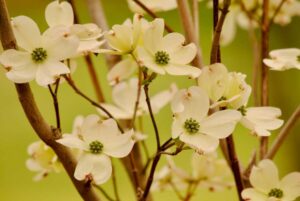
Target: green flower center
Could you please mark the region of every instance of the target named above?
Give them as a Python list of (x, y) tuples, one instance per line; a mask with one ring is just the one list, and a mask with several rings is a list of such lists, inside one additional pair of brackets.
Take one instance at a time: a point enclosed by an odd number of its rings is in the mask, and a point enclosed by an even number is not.
[(41, 48), (35, 48), (31, 54), (32, 58), (32, 60), (36, 63), (42, 63), (47, 57), (47, 53), (45, 49)]
[(96, 154), (100, 154), (102, 152), (103, 148), (103, 144), (100, 142), (96, 140), (97, 141), (94, 141), (89, 144), (89, 148), (91, 152), (91, 153)]
[(242, 106), (237, 110), (240, 111), (243, 116), (246, 116), (247, 111), (245, 107), (246, 106)]
[(170, 58), (168, 53), (164, 51), (157, 51), (155, 54), (155, 63), (159, 65), (167, 65), (169, 62)]
[(200, 124), (194, 119), (191, 118), (187, 119), (184, 123), (184, 128), (186, 131), (187, 132), (190, 134), (195, 134), (199, 131), (200, 127)]
[(282, 190), (277, 188), (275, 188), (271, 189), (271, 190), (268, 194), (269, 197), (282, 198), (283, 196), (283, 191)]

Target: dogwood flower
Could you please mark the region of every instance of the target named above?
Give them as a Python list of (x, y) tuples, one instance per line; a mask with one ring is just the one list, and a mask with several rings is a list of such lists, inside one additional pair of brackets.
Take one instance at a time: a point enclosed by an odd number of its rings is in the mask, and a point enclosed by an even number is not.
[[(115, 104), (101, 103), (101, 106), (108, 110), (116, 119), (131, 119), (133, 116), (133, 114), (137, 97), (138, 81), (135, 77), (126, 82), (122, 82), (114, 86), (112, 93), (112, 98)], [(171, 85), (170, 89), (162, 91), (150, 98), (151, 105), (154, 113), (159, 113), (160, 109), (167, 105), (171, 100), (175, 93), (177, 89), (176, 85)], [(145, 94), (142, 89), (140, 97), (139, 104), (136, 116), (140, 116), (148, 113), (148, 108), (145, 100)], [(97, 109), (101, 116), (107, 116), (102, 111)]]
[(205, 91), (198, 87), (192, 86), (190, 88), (178, 91), (173, 99), (171, 104), (174, 115), (174, 120), (172, 126), (172, 138), (176, 139), (177, 138), (188, 145), (195, 150), (200, 153), (206, 153), (215, 151), (219, 143), (219, 139), (227, 138), (233, 131), (237, 122), (242, 118), (240, 113), (234, 110), (225, 110), (216, 112), (208, 116), (209, 106), (209, 98), (205, 92)]
[(192, 177), (194, 181), (199, 183), (200, 187), (208, 189), (212, 191), (217, 190), (221, 190), (225, 188), (229, 188), (233, 186), (233, 184), (231, 180), (230, 182), (231, 173), (230, 169), (227, 164), (225, 160), (218, 157), (216, 152), (200, 155), (196, 153), (195, 152), (192, 156), (191, 164), (192, 170)]
[(116, 123), (113, 119), (109, 119), (102, 122), (97, 115), (89, 115), (84, 119), (80, 128), (78, 128), (79, 133), (77, 135), (71, 134), (64, 134), (62, 138), (56, 141), (70, 148), (74, 148), (78, 149), (82, 151), (82, 153), (78, 160), (78, 164), (77, 165), (74, 173), (74, 177), (78, 180), (92, 179), (96, 184), (101, 184), (106, 182), (110, 178), (112, 169), (110, 157), (120, 158), (124, 157), (129, 154), (135, 142), (132, 140), (133, 130), (129, 130), (123, 134), (121, 134)]
[(258, 165), (253, 167), (251, 171), (250, 178), (250, 182), (253, 188), (247, 188), (242, 191), (242, 198), (248, 201), (291, 201), (296, 200), (296, 198), (300, 196), (300, 172), (294, 172), (287, 175), (279, 181), (278, 171), (277, 166), (270, 160), (266, 159), (261, 161)]
[(187, 45), (183, 45), (185, 40), (184, 36), (178, 33), (170, 33), (163, 37), (164, 27), (164, 19), (155, 19), (151, 24), (149, 28), (145, 31), (144, 38), (144, 46), (137, 46), (137, 53), (138, 59), (140, 64), (159, 74), (182, 75), (187, 75), (195, 78), (199, 76), (201, 72), (201, 70), (195, 67), (188, 65), (194, 58), (196, 54), (197, 50), (195, 44), (191, 43)]
[(118, 83), (127, 79), (138, 69), (138, 66), (136, 62), (132, 57), (128, 57), (128, 58), (122, 60), (112, 67), (112, 68), (107, 75), (107, 79), (110, 84), (113, 85), (118, 84)]
[[(102, 50), (100, 51), (104, 53), (117, 54), (123, 55), (124, 54), (129, 54), (135, 51), (136, 48), (141, 39), (141, 36), (143, 32), (143, 29), (148, 25), (144, 25), (147, 23), (140, 15), (136, 14), (135, 14), (133, 19), (133, 23), (129, 18), (123, 24), (119, 25), (118, 24), (113, 26), (111, 30), (106, 33), (105, 32), (105, 37), (108, 43), (108, 45), (114, 50)], [(143, 25), (144, 22), (145, 24)]]
[(293, 68), (300, 69), (300, 49), (296, 48), (288, 48), (286, 49), (280, 49), (271, 51), (269, 55), (270, 55), (271, 59), (264, 59), (263, 62), (273, 70), (276, 70), (281, 71)]
[(76, 50), (78, 47), (78, 42), (77, 38), (70, 36), (59, 36), (53, 37), (53, 29), (49, 29), (41, 35), (37, 24), (31, 19), (25, 16), (19, 16), (12, 19), (12, 27), (18, 44), (21, 49), (19, 50), (10, 49), (3, 52), (0, 56), (0, 63), (7, 69), (6, 77), (16, 83), (25, 83), (35, 79), (39, 85), (44, 86), (54, 83), (57, 77), (62, 74), (66, 74), (70, 72), (69, 68), (61, 61), (72, 57), (76, 55)]
[[(142, 3), (148, 8), (152, 11), (155, 12), (166, 11), (171, 10), (176, 8), (177, 6), (176, 0), (141, 0), (141, 4)], [(130, 10), (135, 13), (145, 14), (145, 11), (137, 4), (132, 0), (127, 0)]]
[(99, 47), (104, 43), (103, 39), (102, 42), (100, 39), (103, 35), (102, 31), (97, 25), (92, 23), (84, 24), (74, 24), (74, 15), (73, 10), (71, 4), (66, 1), (60, 1), (56, 0), (48, 4), (45, 11), (45, 16), (47, 23), (50, 27), (56, 27), (58, 32), (62, 32), (62, 34), (67, 35), (73, 35), (79, 38), (80, 42), (79, 46), (77, 50), (79, 54), (87, 54), (91, 52), (99, 53)]
[(41, 141), (37, 141), (31, 144), (30, 144), (27, 150), (27, 151), (30, 156), (30, 158), (26, 161), (26, 165), (29, 170), (36, 172), (38, 172), (36, 176), (34, 178), (35, 181), (38, 181), (46, 177), (49, 173), (54, 172), (58, 173), (62, 170), (62, 166), (56, 155), (52, 149), (43, 142)]
[(240, 110), (243, 116), (240, 122), (244, 126), (249, 129), (255, 134), (259, 136), (267, 136), (271, 135), (270, 130), (274, 130), (277, 129), (282, 126), (283, 122), (283, 120), (277, 118), (282, 115), (281, 114), (281, 110), (279, 108), (271, 107), (253, 107), (243, 108), (243, 106)]
[(247, 104), (249, 98), (251, 93), (251, 86), (247, 84), (245, 80), (246, 76), (245, 74), (234, 72), (228, 72), (226, 67), (220, 63), (217, 63), (204, 67), (201, 74), (198, 79), (198, 83), (199, 87), (205, 90), (209, 96), (209, 98), (215, 103), (211, 107), (221, 106), (222, 107), (226, 107), (234, 109), (237, 109)]

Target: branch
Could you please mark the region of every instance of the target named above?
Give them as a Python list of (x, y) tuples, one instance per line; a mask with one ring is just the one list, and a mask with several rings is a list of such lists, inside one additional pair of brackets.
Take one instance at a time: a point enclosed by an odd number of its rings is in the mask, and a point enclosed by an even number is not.
[(197, 49), (197, 53), (195, 58), (192, 62), (193, 65), (199, 67), (197, 68), (201, 68), (203, 65), (201, 50), (199, 46), (196, 34), (195, 29), (189, 7), (188, 2), (187, 0), (177, 0), (178, 7), (179, 13), (181, 17), (182, 24), (184, 29), (187, 41), (187, 43), (193, 43), (196, 45)]
[[(56, 129), (52, 129), (46, 122), (42, 116), (36, 104), (32, 93), (29, 84), (15, 84), (16, 89), (19, 97), (19, 100), (28, 119), (32, 127), (40, 138), (48, 145), (53, 149), (62, 163), (69, 176), (77, 190), (83, 199), (87, 201), (100, 201), (100, 198), (96, 194), (92, 188), (83, 181), (79, 181), (74, 178), (74, 173), (76, 165), (76, 161), (74, 157), (69, 150), (64, 146), (57, 143), (56, 140), (61, 137), (61, 133)], [(0, 0), (0, 32), (2, 45), (4, 49), (16, 49), (17, 46), (10, 23), (10, 19), (6, 5), (5, 0)]]
[(279, 149), (290, 132), (290, 131), (297, 122), (299, 120), (300, 116), (300, 105), (299, 105), (288, 120), (284, 126), (281, 130), (274, 142), (268, 153), (266, 154), (264, 158), (266, 158), (273, 159), (273, 158)]
[[(219, 54), (220, 48), (220, 38), (222, 30), (223, 25), (227, 14), (229, 11), (229, 7), (231, 3), (231, 0), (224, 0), (223, 4), (223, 8), (221, 10), (221, 14), (220, 18), (217, 21), (214, 32), (213, 40), (212, 44), (211, 53), (210, 63), (212, 64), (218, 62), (219, 62), (220, 58), (220, 52)], [(218, 14), (214, 14), (214, 20), (217, 15)], [(217, 11), (215, 10), (213, 11), (215, 11), (214, 13)]]
[[(155, 19), (156, 18), (160, 18), (144, 4), (140, 1), (138, 0), (132, 0), (138, 5), (145, 11), (153, 18)], [(165, 23), (165, 30), (170, 33), (175, 32), (170, 27), (169, 25)]]
[[(268, 57), (269, 45), (269, 0), (263, 0), (263, 10), (261, 26), (261, 105), (263, 106), (267, 106), (269, 101), (269, 87), (268, 82), (269, 78), (268, 73), (268, 67), (263, 63), (263, 59), (267, 57)], [(268, 150), (268, 137), (262, 137), (260, 143), (260, 158), (263, 159)]]
[[(104, 11), (101, 0), (86, 0), (87, 5), (89, 13), (91, 17), (93, 22), (99, 26), (102, 30), (107, 31), (109, 30), (109, 26), (108, 26)], [(105, 59), (109, 69), (110, 69), (117, 63), (121, 60), (121, 57), (117, 55), (105, 54)], [(109, 47), (107, 43), (104, 44), (105, 49), (109, 49)]]
[(56, 121), (57, 129), (61, 130), (60, 115), (59, 110), (59, 106), (57, 96), (59, 85), (60, 79), (58, 78), (55, 83), (55, 90), (53, 91), (50, 84), (49, 86), (48, 84), (48, 88), (52, 97), (55, 111)]

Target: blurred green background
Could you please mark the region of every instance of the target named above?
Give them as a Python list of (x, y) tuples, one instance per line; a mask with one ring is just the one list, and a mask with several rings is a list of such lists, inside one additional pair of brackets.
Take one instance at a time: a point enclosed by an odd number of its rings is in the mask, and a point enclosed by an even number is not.
[[(19, 103), (13, 83), (6, 79), (5, 71), (1, 68), (0, 77), (0, 123), (0, 200), (11, 201), (77, 201), (81, 200), (65, 173), (53, 174), (38, 183), (31, 180), (35, 174), (26, 169), (25, 164), (27, 157), (27, 146), (37, 139), (25, 116)], [(282, 108), (282, 118), (286, 120), (300, 102), (300, 72), (295, 69), (283, 72), (270, 72), (270, 105)], [(222, 54), (223, 62), (231, 71), (238, 70), (248, 75), (247, 80), (251, 84), (251, 71), (252, 57), (251, 42), (246, 31), (239, 29), (235, 41), (228, 46), (222, 48)], [(59, 90), (59, 99), (61, 111), (63, 132), (71, 132), (73, 120), (77, 114), (88, 115), (97, 111), (75, 93), (64, 83)], [(299, 149), (300, 141), (300, 127), (298, 123), (276, 156), (275, 161), (279, 167), (281, 177), (292, 171), (300, 171)], [(26, 15), (34, 19), (40, 26), (41, 30), (45, 30), (46, 24), (44, 17), (44, 9), (51, 0), (7, 0), (8, 8), (11, 16)], [(294, 47), (300, 47), (299, 33), (300, 19), (296, 17), (290, 25), (284, 27), (274, 26), (272, 28), (270, 49)], [(211, 38), (211, 10), (206, 8), (205, 4), (200, 4), (201, 42), (205, 64), (208, 64), (209, 58)], [(132, 16), (128, 9), (125, 0), (103, 0), (104, 8), (110, 25), (121, 23), (127, 18)], [(253, 148), (258, 146), (256, 139), (248, 134), (245, 129), (240, 128), (234, 135), (236, 142), (236, 148), (243, 164), (246, 164)], [(47, 89), (39, 87), (32, 81), (31, 85), (37, 102), (43, 115), (51, 124), (55, 124), (54, 114), (51, 97)], [(122, 201), (134, 201), (133, 192), (123, 168), (118, 161), (114, 161), (117, 165), (116, 175)], [(222, 192), (212, 193), (200, 189), (193, 200), (210, 201), (219, 200), (237, 201), (235, 189)], [(91, 97), (95, 97), (93, 91), (86, 67), (80, 59), (79, 64), (74, 76), (77, 85)], [(168, 86), (175, 81), (181, 88), (194, 83), (186, 78), (159, 77), (150, 89), (152, 94)], [(169, 107), (165, 107), (160, 114), (156, 116), (162, 139), (170, 138), (170, 124), (172, 120)], [(110, 101), (110, 89), (106, 82), (106, 70), (102, 55), (93, 58), (105, 92), (106, 99)], [(181, 24), (176, 10), (158, 15), (165, 17), (168, 24), (178, 32), (182, 32)], [(75, 2), (79, 10), (80, 22), (90, 22), (90, 20), (84, 0)], [(178, 200), (172, 192), (154, 193), (155, 199), (159, 201)], [(189, 170), (189, 158), (191, 151), (181, 154), (176, 161), (180, 166)], [(148, 142), (154, 142), (152, 126), (147, 122), (146, 131), (149, 136)], [(103, 186), (108, 192), (112, 194), (111, 181)], [(154, 151), (154, 146), (150, 143), (150, 150)], [(144, 118), (149, 123), (149, 117)], [(277, 135), (275, 131), (272, 138)]]

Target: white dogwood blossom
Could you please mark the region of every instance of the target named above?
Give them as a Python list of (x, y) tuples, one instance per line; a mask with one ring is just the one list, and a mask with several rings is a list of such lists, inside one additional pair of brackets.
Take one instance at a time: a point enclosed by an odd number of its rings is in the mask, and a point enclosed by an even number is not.
[(271, 135), (270, 130), (275, 130), (279, 128), (283, 125), (283, 120), (282, 120), (277, 117), (281, 116), (281, 111), (279, 108), (271, 107), (250, 107), (246, 108), (242, 107), (240, 110), (243, 116), (240, 122), (244, 126), (252, 131), (255, 135), (262, 136), (267, 136)]
[(137, 46), (141, 41), (142, 40), (141, 38), (143, 34), (143, 30), (147, 28), (147, 24), (148, 22), (142, 18), (142, 16), (135, 14), (132, 22), (129, 18), (122, 24), (121, 25), (117, 24), (113, 26), (111, 30), (106, 33), (105, 32), (105, 37), (109, 46), (113, 49), (111, 50), (102, 50), (100, 51), (104, 53), (117, 54), (129, 54), (134, 52)]
[(195, 86), (190, 87), (190, 88), (178, 91), (173, 99), (172, 103), (171, 103), (174, 116), (172, 127), (172, 138), (176, 139), (177, 138), (188, 145), (193, 148), (200, 153), (206, 153), (215, 151), (219, 144), (219, 140), (228, 137), (232, 133), (235, 128), (236, 124), (240, 119), (241, 115), (238, 111), (232, 110), (225, 110), (216, 112), (208, 116), (209, 106), (209, 98), (204, 90)]
[(83, 121), (80, 128), (79, 126), (76, 130), (80, 133), (74, 134), (64, 134), (62, 138), (56, 141), (70, 148), (74, 148), (78, 149), (82, 151), (81, 155), (78, 160), (78, 164), (77, 165), (74, 173), (74, 177), (78, 180), (88, 180), (92, 179), (96, 184), (101, 184), (106, 182), (110, 178), (112, 170), (111, 161), (110, 157), (120, 158), (124, 157), (129, 154), (134, 144), (132, 137), (133, 133), (133, 129), (121, 134), (118, 128), (117, 123), (112, 119), (102, 121), (97, 115), (88, 115)]
[(54, 38), (53, 32), (56, 32), (55, 28), (51, 29), (51, 28), (46, 31), (41, 35), (40, 31), (36, 23), (31, 19), (25, 16), (19, 16), (12, 19), (12, 27), (20, 50), (9, 49), (3, 52), (0, 56), (0, 63), (7, 69), (6, 77), (16, 83), (25, 83), (35, 79), (39, 85), (44, 86), (54, 83), (59, 75), (66, 74), (70, 72), (69, 68), (62, 62), (63, 60), (74, 57), (79, 44), (77, 37), (62, 35), (56, 35)]
[(205, 90), (209, 96), (209, 97), (214, 103), (212, 107), (220, 106), (221, 107), (225, 107), (233, 109), (237, 109), (247, 104), (249, 98), (251, 93), (251, 86), (247, 84), (245, 80), (246, 76), (245, 74), (234, 72), (228, 72), (226, 67), (220, 63), (217, 63), (204, 67), (201, 74), (198, 79), (198, 83), (199, 87)]
[(195, 44), (191, 43), (187, 45), (183, 45), (185, 41), (184, 36), (178, 33), (170, 33), (164, 36), (163, 37), (164, 29), (164, 19), (155, 19), (151, 24), (149, 28), (145, 31), (144, 38), (144, 46), (137, 46), (137, 54), (140, 65), (141, 65), (151, 70), (156, 73), (160, 74), (181, 75), (187, 75), (194, 78), (199, 77), (201, 70), (195, 67), (187, 65), (192, 61), (196, 55), (197, 49)]
[(56, 155), (52, 149), (43, 142), (41, 141), (37, 141), (31, 144), (30, 144), (27, 150), (28, 153), (30, 157), (26, 162), (26, 165), (28, 169), (32, 171), (37, 172), (36, 176), (34, 178), (35, 181), (38, 181), (46, 177), (49, 173), (53, 172), (57, 173), (61, 171), (62, 169), (62, 165), (58, 159), (57, 155)]
[(269, 53), (270, 57), (270, 59), (265, 58), (263, 61), (271, 70), (276, 70), (280, 71), (287, 70), (293, 68), (300, 69), (300, 49), (296, 48), (289, 48), (285, 49), (282, 49), (274, 50)]
[[(153, 12), (168, 11), (176, 8), (177, 6), (176, 0), (141, 0), (140, 2), (142, 3)], [(132, 0), (127, 0), (130, 10), (135, 13), (145, 14), (146, 13), (143, 8), (142, 8), (136, 3)]]
[[(114, 104), (102, 103), (101, 102), (101, 106), (108, 110), (116, 119), (128, 119), (132, 118), (134, 113), (135, 103), (137, 99), (138, 81), (135, 77), (126, 82), (122, 82), (114, 86), (112, 93), (112, 97)], [(171, 85), (169, 90), (165, 90), (158, 93), (150, 98), (151, 105), (154, 113), (158, 113), (161, 109), (169, 103), (177, 90), (177, 88), (175, 85)], [(135, 115), (140, 116), (148, 113), (148, 108), (146, 103), (145, 94), (142, 89), (139, 101), (139, 106)], [(102, 110), (97, 109), (102, 116), (107, 116)]]
[(57, 0), (50, 3), (46, 8), (45, 13), (45, 17), (49, 27), (56, 27), (58, 32), (67, 35), (73, 35), (79, 38), (80, 42), (79, 46), (77, 50), (79, 54), (89, 54), (87, 53), (92, 52), (99, 53), (99, 47), (105, 42), (99, 39), (103, 36), (102, 30), (96, 25), (92, 23), (84, 24), (74, 24), (74, 15), (72, 7), (70, 3), (66, 1), (61, 1), (61, 3)]
[(250, 182), (253, 188), (247, 188), (242, 191), (242, 198), (248, 201), (292, 201), (297, 199), (300, 195), (300, 172), (294, 172), (287, 175), (280, 180), (279, 179), (278, 170), (276, 166), (273, 161), (266, 159), (261, 161), (258, 165), (253, 167), (251, 171), (250, 178)]
[(200, 155), (196, 153), (195, 152), (192, 156), (191, 164), (192, 170), (192, 177), (194, 181), (198, 182), (200, 187), (208, 189), (212, 191), (218, 190), (222, 190), (226, 188), (229, 188), (233, 186), (233, 182), (230, 180), (231, 176), (231, 172), (229, 167), (225, 160), (218, 157), (216, 152), (212, 152), (212, 153)]

